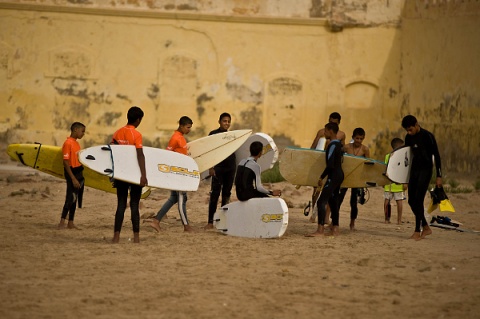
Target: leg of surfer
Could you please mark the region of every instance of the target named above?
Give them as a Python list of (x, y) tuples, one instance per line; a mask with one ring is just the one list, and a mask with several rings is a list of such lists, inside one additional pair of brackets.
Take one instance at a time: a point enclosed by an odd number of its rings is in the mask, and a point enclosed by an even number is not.
[(140, 217), (139, 206), (141, 197), (142, 187), (138, 185), (131, 185), (130, 196), (130, 205), (131, 215), (132, 227), (134, 235), (134, 243), (139, 243), (140, 241), (139, 233), (140, 231)]
[(162, 219), (167, 213), (172, 206), (178, 202), (178, 192), (172, 190), (168, 199), (164, 204), (160, 210), (158, 212), (155, 217), (152, 221), (150, 225), (153, 228), (158, 232), (162, 231), (159, 224)]
[(116, 180), (115, 185), (117, 189), (117, 209), (115, 215), (114, 232), (114, 236), (111, 243), (119, 243), (121, 229), (123, 224), (124, 214), (127, 206), (128, 192), (129, 188), (129, 184), (125, 182)]

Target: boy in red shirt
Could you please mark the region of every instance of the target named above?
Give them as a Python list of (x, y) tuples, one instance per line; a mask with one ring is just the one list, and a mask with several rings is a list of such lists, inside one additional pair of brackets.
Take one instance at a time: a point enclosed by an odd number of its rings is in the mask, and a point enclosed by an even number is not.
[[(192, 227), (189, 225), (187, 215), (186, 206), (187, 196), (186, 192), (180, 191), (171, 191), (170, 197), (157, 214), (151, 223), (151, 225), (157, 232), (161, 231), (160, 224), (159, 226), (160, 221), (167, 213), (170, 208), (176, 203), (178, 203), (178, 209), (184, 227), (184, 231), (193, 231)], [(185, 135), (190, 133), (193, 122), (188, 116), (182, 116), (179, 121), (179, 126), (172, 136), (168, 144), (167, 149), (176, 152), (188, 155), (187, 141), (184, 136)]]
[[(71, 126), (71, 133), (64, 143), (62, 148), (64, 171), (64, 175), (67, 183), (66, 196), (65, 202), (62, 210), (61, 219), (57, 229), (63, 229), (65, 228), (74, 229), (78, 228), (74, 224), (74, 217), (76, 209), (76, 205), (79, 191), (84, 183), (83, 173), (83, 167), (78, 159), (78, 153), (81, 149), (77, 139), (81, 139), (85, 133), (85, 125), (79, 122), (74, 122)], [(67, 215), (68, 213), (68, 223), (65, 225)]]
[(118, 180), (114, 181), (117, 192), (117, 209), (115, 214), (114, 235), (112, 242), (117, 243), (119, 242), (122, 225), (127, 204), (128, 192), (130, 189), (130, 205), (132, 226), (134, 235), (134, 243), (139, 243), (140, 218), (139, 207), (143, 186), (148, 185), (145, 166), (145, 158), (143, 150), (142, 134), (135, 129), (140, 125), (145, 113), (138, 107), (134, 106), (129, 109), (127, 115), (128, 123), (113, 134), (111, 144), (128, 145), (135, 145), (137, 154), (137, 158), (141, 173), (141, 177), (138, 184), (134, 184)]

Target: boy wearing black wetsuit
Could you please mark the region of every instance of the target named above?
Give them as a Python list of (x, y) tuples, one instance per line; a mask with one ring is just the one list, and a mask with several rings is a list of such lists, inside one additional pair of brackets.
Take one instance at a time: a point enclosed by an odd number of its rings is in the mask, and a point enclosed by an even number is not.
[(327, 206), (327, 204), (330, 206), (332, 222), (332, 235), (338, 235), (339, 219), (339, 206), (340, 186), (344, 179), (344, 174), (341, 166), (343, 158), (342, 143), (337, 137), (338, 129), (338, 124), (334, 123), (327, 123), (325, 126), (325, 137), (331, 140), (326, 150), (326, 167), (318, 181), (318, 186), (321, 188), (323, 184), (323, 180), (326, 176), (327, 179), (317, 202), (318, 212), (318, 227), (316, 232), (307, 236), (311, 237), (324, 235), (324, 223)]
[(436, 171), (436, 187), (442, 187), (442, 182), (441, 161), (436, 141), (434, 135), (430, 132), (420, 127), (416, 118), (411, 115), (406, 115), (402, 121), (402, 126), (407, 132), (405, 139), (405, 146), (410, 146), (413, 152), (413, 156), (408, 187), (408, 202), (415, 216), (415, 230), (413, 234), (410, 238), (417, 240), (423, 239), (432, 232), (424, 215), (424, 208), (423, 204), (425, 195), (427, 191), (432, 174), (433, 165), (432, 156), (434, 160)]

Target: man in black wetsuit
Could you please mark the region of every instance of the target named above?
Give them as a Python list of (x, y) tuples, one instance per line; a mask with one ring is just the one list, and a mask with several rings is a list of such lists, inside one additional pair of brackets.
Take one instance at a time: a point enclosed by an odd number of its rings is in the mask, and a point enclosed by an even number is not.
[(423, 204), (432, 174), (433, 165), (432, 156), (434, 160), (436, 171), (436, 187), (442, 187), (442, 182), (441, 161), (436, 141), (434, 135), (430, 132), (420, 127), (416, 118), (411, 115), (406, 115), (402, 121), (402, 126), (407, 132), (405, 139), (405, 146), (409, 146), (412, 148), (413, 156), (408, 187), (408, 202), (415, 216), (415, 230), (413, 234), (410, 238), (417, 240), (423, 239), (432, 233), (424, 214), (424, 208)]
[[(208, 214), (208, 221), (204, 229), (213, 229), (213, 219), (218, 203), (219, 198), (221, 193), (221, 206), (227, 205), (230, 201), (231, 191), (234, 181), (236, 166), (236, 160), (235, 153), (233, 153), (220, 163), (209, 169), (209, 174), (212, 178)], [(231, 125), (231, 115), (228, 113), (222, 113), (219, 118), (219, 128), (210, 132), (209, 135), (227, 132)]]
[(326, 167), (318, 181), (318, 185), (320, 188), (324, 185), (323, 180), (326, 176), (327, 179), (317, 202), (318, 212), (318, 227), (316, 232), (306, 235), (307, 237), (324, 236), (324, 223), (327, 206), (327, 204), (330, 206), (332, 222), (332, 235), (338, 235), (339, 231), (339, 208), (340, 186), (344, 179), (344, 174), (341, 166), (343, 158), (342, 143), (337, 137), (338, 129), (339, 131), (338, 124), (334, 123), (327, 123), (325, 126), (325, 137), (330, 140), (330, 142), (326, 150)]

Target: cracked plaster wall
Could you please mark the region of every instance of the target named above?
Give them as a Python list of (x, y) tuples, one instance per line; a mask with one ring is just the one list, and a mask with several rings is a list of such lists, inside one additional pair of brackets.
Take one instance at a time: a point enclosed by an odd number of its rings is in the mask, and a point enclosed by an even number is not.
[[(461, 142), (465, 156), (442, 144), (447, 135), (461, 132), (466, 125), (476, 134), (475, 120), (478, 116), (479, 98), (474, 89), (478, 77), (465, 61), (478, 51), (478, 42), (473, 41), (473, 48), (464, 47), (478, 28), (479, 6), (470, 1), (440, 6), (439, 2), (417, 1), (403, 7), (403, 1), (298, 1), (290, 11), (278, 1), (226, 1), (224, 7), (212, 7), (212, 1), (179, 1), (129, 2), (125, 4), (107, 1), (65, 2), (67, 6), (128, 8), (132, 10), (156, 10), (244, 16), (294, 17), (295, 22), (226, 22), (209, 20), (141, 17), (77, 13), (71, 14), (43, 11), (0, 9), (0, 101), (3, 111), (0, 115), (0, 138), (8, 143), (33, 142), (61, 145), (68, 134), (69, 123), (79, 120), (87, 124), (87, 134), (81, 142), (85, 146), (107, 142), (114, 130), (126, 122), (126, 111), (132, 104), (143, 108), (146, 116), (140, 127), (146, 144), (164, 148), (181, 115), (191, 116), (195, 123), (190, 138), (202, 137), (217, 126), (218, 115), (225, 110), (233, 115), (233, 129), (249, 128), (271, 134), (280, 146), (293, 145), (309, 147), (316, 131), (326, 123), (329, 113), (337, 111), (342, 114), (341, 128), (349, 137), (355, 127), (364, 127), (367, 133), (365, 143), (371, 147), (373, 156), (382, 161), (392, 137), (405, 136), (400, 124), (401, 117), (409, 112), (417, 115), (422, 124), (440, 137), (441, 150), (447, 170), (464, 172), (478, 166), (478, 142)], [(312, 25), (307, 19), (321, 19)], [(470, 156), (477, 156), (476, 162), (469, 161)], [(451, 115), (435, 116), (440, 111)], [(449, 120), (449, 129), (441, 125)]]

